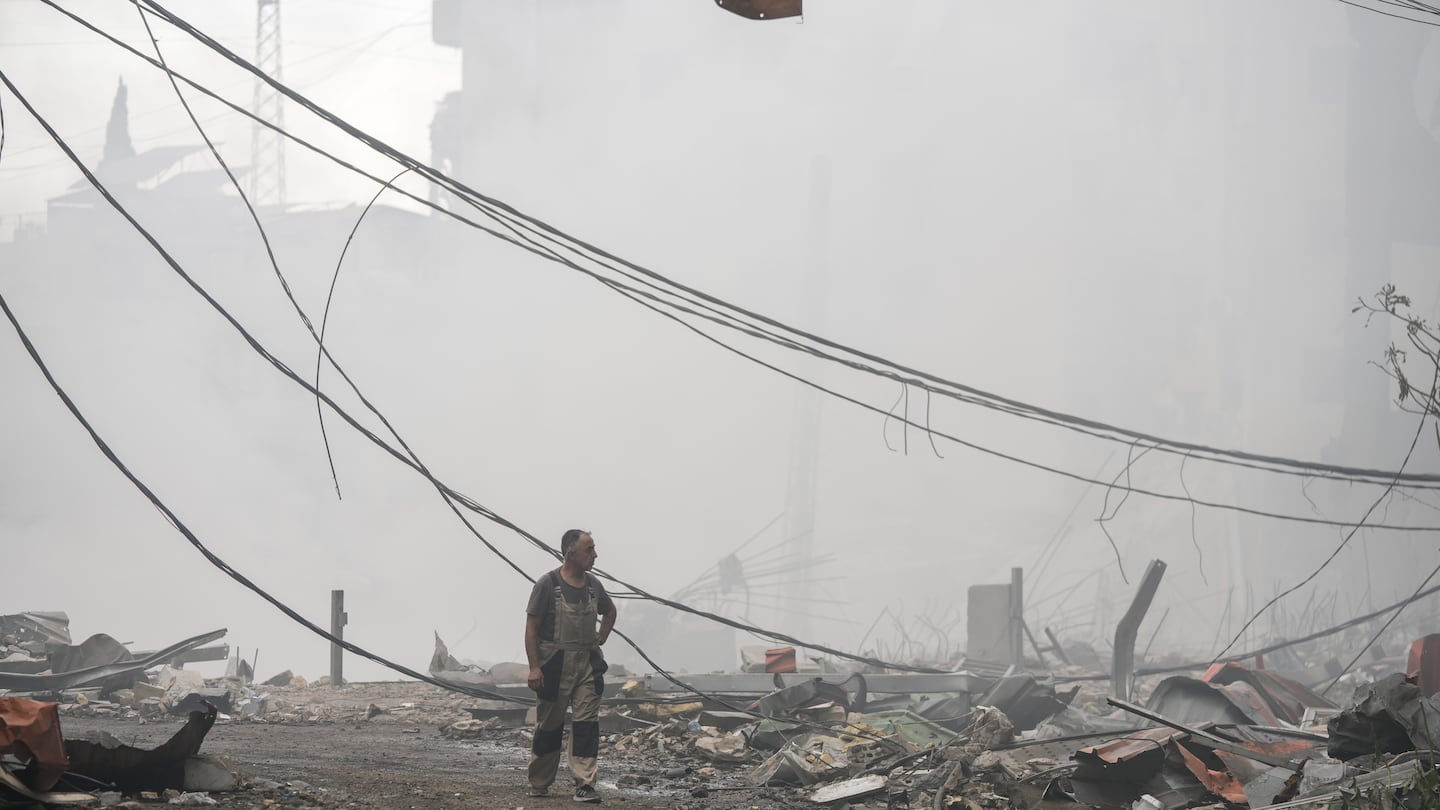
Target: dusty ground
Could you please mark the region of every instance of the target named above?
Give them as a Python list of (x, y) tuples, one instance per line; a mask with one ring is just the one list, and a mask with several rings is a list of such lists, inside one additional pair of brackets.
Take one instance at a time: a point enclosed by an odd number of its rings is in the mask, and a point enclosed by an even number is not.
[[(525, 796), (525, 766), (530, 752), (526, 731), (495, 729), (474, 740), (448, 739), (438, 729), (444, 722), (469, 716), (457, 711), (466, 701), (419, 684), (363, 684), (338, 690), (314, 689), (284, 698), (318, 707), (319, 720), (302, 722), (218, 722), (210, 732), (200, 753), (224, 757), (250, 784), (239, 793), (211, 794), (225, 808), (341, 807), (370, 808), (536, 808), (573, 806), (564, 765), (553, 796), (542, 800)], [(607, 806), (719, 810), (812, 807), (799, 793), (781, 789), (724, 790), (726, 780), (734, 782), (735, 772), (703, 784), (692, 776), (664, 779), (666, 768), (704, 765), (682, 755), (607, 756), (602, 749), (600, 791)], [(135, 718), (70, 716), (61, 720), (67, 738), (104, 730), (128, 744), (148, 748), (162, 743), (179, 729), (184, 720), (167, 718), (142, 724)], [(386, 711), (367, 721), (364, 710), (372, 702)], [(702, 786), (708, 792), (698, 798), (691, 793)]]

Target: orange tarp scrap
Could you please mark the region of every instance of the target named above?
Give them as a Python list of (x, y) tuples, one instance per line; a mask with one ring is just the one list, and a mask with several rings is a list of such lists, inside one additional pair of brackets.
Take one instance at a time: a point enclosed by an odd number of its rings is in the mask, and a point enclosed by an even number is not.
[(0, 698), (0, 754), (11, 754), (23, 761), (34, 761), (36, 776), (28, 787), (37, 791), (45, 791), (54, 786), (69, 764), (60, 725), (57, 704), (22, 698)]

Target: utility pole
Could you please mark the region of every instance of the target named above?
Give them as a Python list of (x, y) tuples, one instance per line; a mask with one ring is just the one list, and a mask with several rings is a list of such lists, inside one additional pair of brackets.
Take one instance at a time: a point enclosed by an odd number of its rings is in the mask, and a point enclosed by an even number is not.
[[(791, 634), (803, 638), (812, 634), (808, 614), (814, 612), (810, 602), (810, 582), (814, 577), (814, 538), (820, 432), (821, 401), (819, 392), (811, 387), (797, 384), (792, 421), (792, 439), (784, 525), (786, 542), (794, 561), (793, 572), (785, 584), (783, 624)], [(829, 159), (819, 155), (812, 163), (809, 202), (809, 260), (801, 287), (810, 330), (823, 333), (825, 282), (828, 255), (831, 175)], [(797, 371), (805, 376), (817, 377), (821, 370), (819, 363), (810, 358), (801, 358)]]
[[(284, 136), (257, 121), (253, 124), (249, 193), (253, 205), (283, 207), (285, 201)], [(282, 41), (280, 0), (257, 0), (255, 65), (258, 69), (278, 82), (283, 81)], [(284, 128), (283, 96), (268, 84), (257, 77), (254, 87), (253, 111), (258, 118), (280, 129)]]

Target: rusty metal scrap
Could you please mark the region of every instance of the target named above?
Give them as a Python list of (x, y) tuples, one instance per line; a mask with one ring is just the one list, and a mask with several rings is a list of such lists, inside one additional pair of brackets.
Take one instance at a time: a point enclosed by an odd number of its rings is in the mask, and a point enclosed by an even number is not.
[(1267, 670), (1255, 670), (1234, 662), (1212, 665), (1200, 679), (1217, 687), (1243, 683), (1249, 685), (1264, 701), (1271, 713), (1280, 720), (1293, 725), (1301, 724), (1307, 709), (1339, 709), (1336, 704), (1299, 683)]
[(1181, 745), (1176, 747), (1187, 769), (1213, 794), (1235, 804), (1245, 804), (1247, 800), (1242, 783), (1234, 776), (1227, 772), (1210, 769), (1198, 756), (1188, 750), (1187, 746)]
[(1250, 684), (1239, 682), (1223, 685), (1212, 684), (1186, 676), (1172, 676), (1157, 685), (1147, 702), (1147, 708), (1181, 723), (1209, 720), (1223, 723), (1244, 724), (1279, 725), (1279, 720), (1266, 702)]
[(1166, 744), (1187, 737), (1186, 732), (1176, 729), (1162, 727), (1133, 732), (1123, 737), (1077, 750), (1074, 755), (1078, 762), (1093, 761), (1106, 765), (1115, 765), (1146, 756), (1152, 756), (1159, 752), (1163, 759), (1163, 752)]

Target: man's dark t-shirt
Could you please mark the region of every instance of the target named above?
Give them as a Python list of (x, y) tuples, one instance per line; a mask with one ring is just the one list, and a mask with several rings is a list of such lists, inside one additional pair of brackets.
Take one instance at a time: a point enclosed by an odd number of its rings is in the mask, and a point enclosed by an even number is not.
[(589, 600), (589, 588), (593, 587), (597, 603), (597, 614), (603, 615), (613, 609), (613, 603), (599, 580), (587, 573), (588, 587), (575, 588), (565, 581), (558, 569), (539, 578), (533, 588), (527, 606), (527, 615), (541, 618), (538, 638), (542, 641), (553, 641), (555, 621), (554, 608), (554, 583), (559, 582), (563, 596), (568, 603), (574, 605), (583, 604)]

